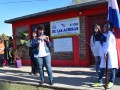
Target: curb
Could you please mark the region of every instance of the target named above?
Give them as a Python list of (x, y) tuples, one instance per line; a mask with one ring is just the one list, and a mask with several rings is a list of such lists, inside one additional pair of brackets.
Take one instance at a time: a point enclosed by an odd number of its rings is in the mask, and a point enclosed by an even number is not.
[(75, 89), (67, 87), (61, 87), (55, 86), (45, 85), (41, 85), (41, 86), (37, 84), (33, 84), (27, 83), (17, 82), (6, 80), (0, 80), (0, 82), (4, 83), (15, 84), (28, 85), (32, 86), (39, 87), (47, 88), (55, 90), (85, 90), (83, 89)]

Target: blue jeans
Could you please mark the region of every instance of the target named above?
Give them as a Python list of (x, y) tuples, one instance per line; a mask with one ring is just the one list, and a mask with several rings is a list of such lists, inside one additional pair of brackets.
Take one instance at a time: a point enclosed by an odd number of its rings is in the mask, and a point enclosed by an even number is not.
[[(109, 82), (113, 82), (114, 84), (115, 76), (116, 69), (115, 68), (109, 69), (110, 71), (109, 77), (110, 75), (109, 79)], [(104, 75), (105, 69), (106, 68), (100, 68), (100, 72), (98, 82), (101, 82), (102, 84), (102, 79)]]
[(99, 69), (100, 57), (101, 56), (95, 56), (95, 60), (96, 72), (98, 75)]
[(38, 67), (40, 75), (40, 80), (42, 81), (46, 80), (44, 78), (44, 73), (43, 66), (45, 65), (48, 75), (50, 81), (54, 80), (53, 79), (52, 73), (51, 60), (51, 55), (47, 55), (49, 56), (41, 57), (36, 58), (36, 59), (38, 63)]

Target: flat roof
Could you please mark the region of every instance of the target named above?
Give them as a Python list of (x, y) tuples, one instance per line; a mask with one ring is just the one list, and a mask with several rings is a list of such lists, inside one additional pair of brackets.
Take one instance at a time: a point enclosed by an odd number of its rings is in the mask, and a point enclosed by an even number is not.
[(11, 19), (3, 21), (6, 23), (10, 23), (17, 22), (18, 21), (27, 19), (41, 16), (46, 15), (54, 14), (57, 13), (66, 12), (71, 10), (75, 10), (73, 9), (78, 10), (85, 10), (89, 8), (89, 9), (92, 8), (96, 7), (97, 6), (103, 5), (107, 5), (107, 0), (96, 0), (98, 1), (93, 1), (79, 4), (67, 6), (66, 7), (58, 8), (50, 10), (48, 10), (41, 12), (36, 13), (23, 16)]

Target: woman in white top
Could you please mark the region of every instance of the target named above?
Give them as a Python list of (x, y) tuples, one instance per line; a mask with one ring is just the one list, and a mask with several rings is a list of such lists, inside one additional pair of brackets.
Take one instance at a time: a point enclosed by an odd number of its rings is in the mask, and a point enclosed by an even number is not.
[(37, 59), (38, 65), (40, 76), (40, 85), (44, 84), (45, 81), (44, 76), (44, 72), (43, 67), (45, 64), (46, 67), (50, 82), (50, 83), (48, 84), (53, 85), (53, 79), (52, 72), (51, 61), (50, 46), (51, 45), (49, 39), (49, 37), (45, 35), (44, 34), (45, 29), (43, 25), (39, 25), (37, 28), (37, 38), (32, 41), (32, 47), (37, 48), (35, 49), (34, 50), (34, 57)]
[(103, 78), (106, 66), (106, 60), (108, 60), (108, 69), (110, 70), (110, 74), (109, 77), (110, 75), (108, 86), (108, 88), (112, 88), (113, 84), (114, 84), (115, 76), (115, 71), (117, 67), (118, 69), (118, 60), (117, 56), (116, 43), (115, 37), (112, 30), (113, 30), (113, 28), (112, 24), (108, 23), (104, 25), (104, 29), (106, 38), (106, 42), (104, 43), (103, 44), (103, 52), (102, 50), (103, 54), (101, 57), (100, 70), (100, 72), (98, 82), (93, 86), (102, 86), (102, 78)]
[(96, 71), (97, 76), (98, 75), (99, 69), (100, 58), (101, 54), (102, 46), (101, 39), (103, 35), (101, 32), (101, 30), (100, 26), (96, 24), (94, 28), (94, 33), (91, 37), (90, 43), (91, 49), (95, 59)]

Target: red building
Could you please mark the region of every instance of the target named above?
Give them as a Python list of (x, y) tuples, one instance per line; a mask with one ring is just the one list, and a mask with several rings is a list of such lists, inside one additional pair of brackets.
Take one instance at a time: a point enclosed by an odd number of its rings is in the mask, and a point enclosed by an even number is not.
[[(89, 44), (91, 35), (93, 32), (94, 25), (97, 24), (101, 25), (102, 28), (105, 23), (107, 18), (107, 11), (108, 5), (106, 0), (99, 0), (97, 1), (96, 1), (85, 3), (69, 6), (61, 8), (50, 10), (29, 15), (16, 18), (4, 21), (6, 22), (4, 23), (11, 23), (12, 25), (13, 35), (14, 37), (18, 32), (22, 32), (26, 30), (28, 31), (29, 37), (31, 37), (32, 30), (34, 30), (38, 24), (44, 24), (46, 28), (45, 34), (51, 37), (51, 41), (53, 44), (51, 51), (52, 59), (52, 65), (55, 66), (87, 66), (93, 64), (94, 60), (93, 59), (92, 53), (91, 53)], [(70, 24), (71, 22), (70, 20), (74, 19), (79, 19), (79, 21), (78, 28), (80, 32), (75, 34), (75, 32), (67, 33), (62, 33), (65, 35), (59, 34), (59, 32), (53, 30), (56, 26), (55, 27), (56, 23), (59, 28), (58, 22), (60, 23), (67, 22), (67, 24)], [(29, 65), (30, 63), (29, 56), (28, 58), (27, 54), (22, 56), (22, 61), (24, 65)], [(16, 47), (16, 42), (15, 36), (14, 39), (14, 47)], [(57, 32), (55, 36), (53, 32)], [(27, 49), (26, 52), (27, 53), (28, 53)], [(77, 23), (78, 20), (76, 20)], [(51, 26), (52, 28), (49, 27)], [(51, 36), (50, 34), (51, 32)]]

